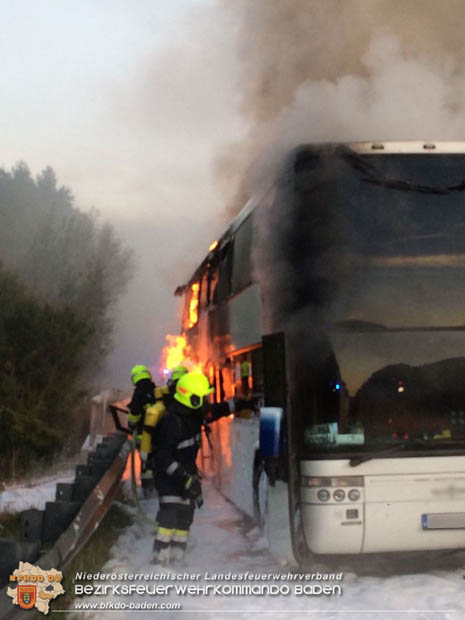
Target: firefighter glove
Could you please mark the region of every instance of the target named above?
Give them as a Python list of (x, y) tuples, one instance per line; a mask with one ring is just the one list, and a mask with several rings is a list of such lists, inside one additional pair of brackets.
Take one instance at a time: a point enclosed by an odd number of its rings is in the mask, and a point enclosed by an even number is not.
[(130, 430), (134, 430), (138, 425), (139, 424), (141, 419), (141, 415), (139, 414), (137, 415), (130, 413), (128, 415), (128, 426)]
[(233, 410), (237, 412), (246, 409), (254, 410), (255, 409), (254, 404), (252, 400), (248, 400), (239, 398), (234, 400), (235, 409)]
[(184, 487), (184, 494), (186, 498), (193, 499), (197, 503), (199, 498), (202, 499), (202, 493), (201, 484), (199, 479), (197, 475), (192, 474), (187, 476), (185, 480)]

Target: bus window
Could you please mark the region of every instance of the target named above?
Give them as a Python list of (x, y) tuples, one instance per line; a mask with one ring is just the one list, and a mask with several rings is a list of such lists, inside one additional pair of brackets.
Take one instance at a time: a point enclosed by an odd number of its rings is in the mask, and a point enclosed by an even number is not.
[(379, 450), (404, 440), (430, 443), (434, 449), (449, 450), (465, 436), (460, 416), (465, 400), (465, 344), (464, 320), (465, 230), (463, 215), (463, 174), (465, 159), (463, 155), (438, 154), (433, 158), (417, 154), (377, 155), (373, 158), (344, 153), (338, 162), (332, 153), (321, 170), (311, 167), (296, 198), (292, 233), (285, 241), (293, 271), (300, 274), (299, 287), (295, 289), (294, 310), (306, 307), (309, 327), (296, 335), (288, 351), (296, 361), (289, 375), (293, 422), (297, 444), (306, 458), (321, 454)]
[(209, 272), (209, 265), (207, 265), (207, 269), (204, 272), (201, 279), (200, 289), (199, 304), (199, 312), (203, 312), (209, 303), (208, 297), (209, 287), (209, 280), (208, 276)]
[(252, 269), (251, 262), (251, 249), (253, 230), (253, 223), (252, 216), (249, 216), (241, 225), (237, 231), (234, 238), (234, 255), (232, 279), (232, 293), (233, 295), (245, 288), (251, 283), (251, 273)]
[(215, 296), (215, 293), (218, 281), (218, 264), (210, 264), (208, 269), (207, 282), (207, 305), (213, 304)]
[(190, 329), (198, 323), (199, 313), (199, 305), (200, 283), (195, 281), (189, 288), (186, 293), (184, 310), (183, 315), (183, 325), (184, 329)]
[(213, 302), (217, 304), (227, 300), (231, 294), (231, 282), (233, 255), (233, 246), (231, 241), (224, 249), (220, 260), (218, 274), (218, 282), (215, 291)]

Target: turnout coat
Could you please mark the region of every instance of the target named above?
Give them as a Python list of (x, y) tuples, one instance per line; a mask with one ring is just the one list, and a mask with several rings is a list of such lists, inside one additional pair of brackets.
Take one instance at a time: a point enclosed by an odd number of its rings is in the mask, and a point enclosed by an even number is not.
[(189, 475), (197, 473), (196, 460), (201, 438), (201, 429), (203, 422), (203, 412), (199, 410), (193, 410), (173, 400), (166, 413), (154, 429), (152, 437), (152, 450), (155, 473), (155, 484), (160, 496), (166, 495), (183, 497), (184, 491), (184, 485)]

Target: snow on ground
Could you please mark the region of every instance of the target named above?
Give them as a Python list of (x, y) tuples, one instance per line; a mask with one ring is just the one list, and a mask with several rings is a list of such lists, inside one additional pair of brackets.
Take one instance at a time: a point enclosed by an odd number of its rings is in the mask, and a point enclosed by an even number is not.
[(37, 478), (27, 482), (6, 486), (4, 491), (0, 492), (0, 513), (5, 512), (20, 512), (31, 508), (44, 509), (46, 501), (54, 501), (55, 495), (56, 484), (60, 482), (72, 482), (74, 478), (74, 469), (67, 468), (63, 472)]
[[(213, 585), (225, 586), (251, 584), (262, 586), (269, 585), (290, 586), (290, 595), (221, 596), (217, 595), (184, 596), (173, 594), (169, 596), (132, 595), (128, 596), (83, 596), (75, 599), (74, 603), (110, 603), (177, 602), (182, 604), (182, 611), (102, 611), (84, 613), (85, 617), (93, 620), (106, 619), (113, 616), (119, 619), (154, 614), (170, 620), (183, 617), (245, 620), (251, 617), (276, 620), (308, 618), (316, 619), (363, 618), (389, 619), (396, 618), (457, 620), (465, 616), (464, 553), (443, 555), (440, 564), (429, 555), (415, 572), (403, 569), (401, 559), (391, 566), (383, 559), (370, 568), (371, 559), (364, 559), (356, 571), (352, 566), (330, 563), (315, 565), (310, 572), (333, 573), (343, 570), (343, 581), (337, 582), (280, 580), (212, 581), (206, 577), (218, 573), (288, 574), (292, 569), (277, 564), (269, 554), (256, 528), (250, 531), (251, 524), (208, 483), (204, 482), (205, 506), (196, 512), (189, 545), (186, 566), (166, 569), (151, 566), (153, 529), (139, 519), (116, 541), (111, 558), (102, 569), (101, 573), (189, 573), (200, 574), (200, 579), (191, 581), (153, 580), (121, 581), (116, 583), (154, 586), (162, 584), (187, 584), (201, 586)], [(342, 595), (297, 596), (293, 589), (304, 584), (316, 585), (329, 583), (342, 585)], [(145, 510), (155, 517), (157, 500), (143, 501)], [(110, 584), (115, 582), (94, 580), (93, 584)], [(70, 615), (82, 619), (83, 613)]]

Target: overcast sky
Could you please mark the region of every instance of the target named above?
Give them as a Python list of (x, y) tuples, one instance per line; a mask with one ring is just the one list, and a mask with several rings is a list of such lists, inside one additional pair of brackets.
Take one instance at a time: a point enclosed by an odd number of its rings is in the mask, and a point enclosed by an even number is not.
[(128, 370), (134, 363), (156, 364), (166, 332), (179, 333), (178, 302), (172, 295), (174, 288), (188, 277), (227, 222), (223, 193), (214, 181), (213, 163), (218, 151), (245, 129), (236, 112), (234, 33), (209, 0), (80, 0), (21, 0), (2, 4), (3, 27), (0, 42), (2, 65), (2, 96), (0, 100), (1, 165), (8, 168), (19, 160), (26, 161), (35, 175), (49, 164), (55, 169), (60, 183), (70, 186), (80, 209), (98, 208), (103, 219), (110, 220), (136, 253), (137, 275), (121, 305), (114, 353), (107, 366), (107, 381), (125, 386)]

